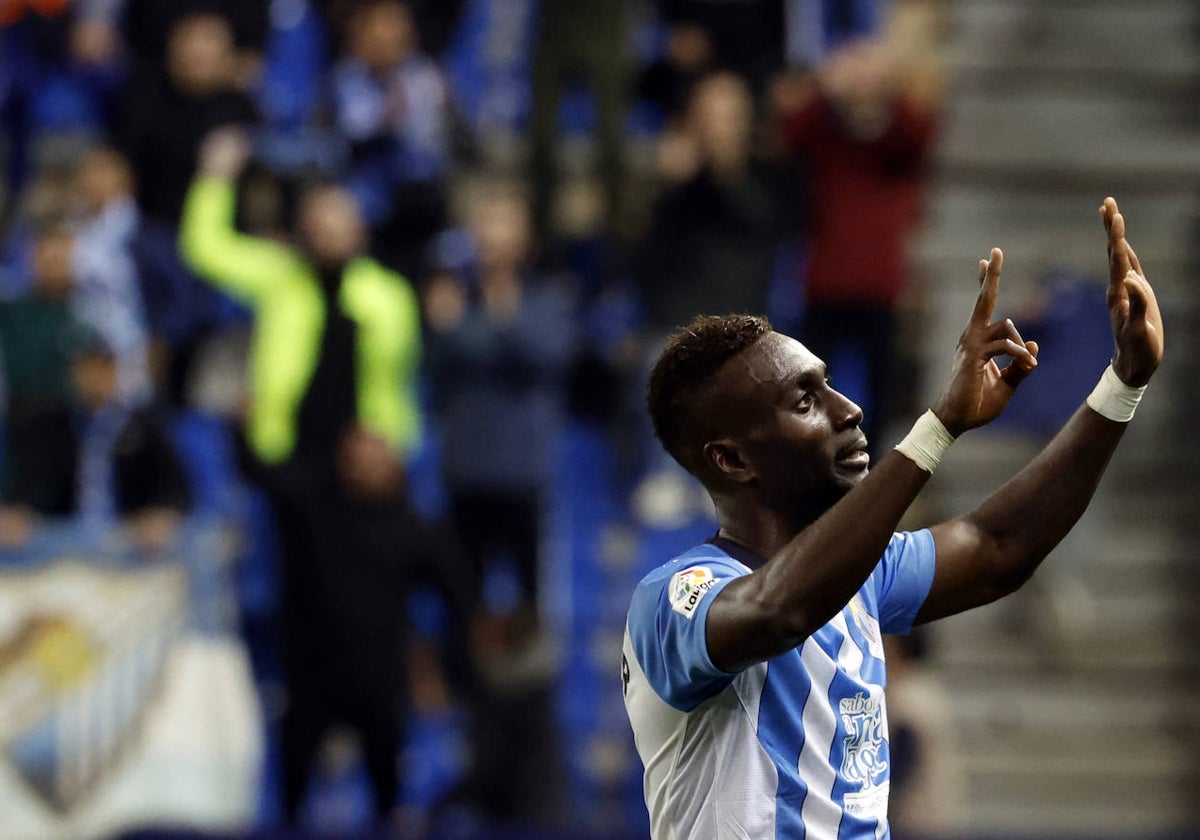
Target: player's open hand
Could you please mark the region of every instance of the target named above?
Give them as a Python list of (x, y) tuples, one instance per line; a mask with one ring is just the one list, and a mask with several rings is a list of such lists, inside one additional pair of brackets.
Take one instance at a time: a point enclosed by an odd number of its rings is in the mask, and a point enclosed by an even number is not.
[[(1013, 395), (1017, 386), (1037, 365), (1038, 344), (1024, 340), (1010, 319), (992, 323), (998, 294), (1003, 255), (999, 248), (992, 248), (989, 259), (980, 261), (980, 292), (968, 324), (958, 342), (950, 380), (934, 411), (950, 433), (956, 436), (967, 430), (984, 425), (999, 416)], [(1001, 370), (994, 358), (1004, 355), (1011, 356), (1011, 362)]]
[(1164, 335), (1161, 315), (1154, 291), (1148, 282), (1137, 257), (1125, 237), (1125, 222), (1114, 198), (1108, 196), (1100, 208), (1108, 239), (1109, 283), (1107, 297), (1116, 345), (1113, 367), (1121, 381), (1130, 386), (1139, 387), (1147, 383), (1162, 360), (1164, 349)]

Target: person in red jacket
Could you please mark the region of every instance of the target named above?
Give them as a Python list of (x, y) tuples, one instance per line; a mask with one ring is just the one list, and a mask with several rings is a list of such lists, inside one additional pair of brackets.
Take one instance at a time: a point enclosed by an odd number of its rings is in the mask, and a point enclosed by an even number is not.
[(919, 216), (924, 167), (936, 131), (933, 110), (903, 91), (890, 47), (878, 40), (862, 40), (842, 46), (816, 71), (816, 84), (777, 99), (786, 150), (799, 158), (807, 174), (811, 198), (809, 253), (804, 279), (807, 304), (802, 337), (808, 347), (835, 366), (848, 358), (865, 377), (865, 393), (857, 395), (871, 407), (872, 428), (866, 430), (873, 441), (888, 422), (891, 402), (884, 386), (892, 380), (897, 307), (907, 282), (907, 245)]

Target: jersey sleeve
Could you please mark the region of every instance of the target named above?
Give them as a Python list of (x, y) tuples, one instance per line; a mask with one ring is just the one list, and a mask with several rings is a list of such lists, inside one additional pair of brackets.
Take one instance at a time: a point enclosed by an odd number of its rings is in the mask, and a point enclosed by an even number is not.
[(936, 552), (932, 534), (927, 529), (914, 532), (901, 532), (893, 535), (871, 579), (875, 586), (881, 630), (885, 633), (906, 634), (911, 631), (913, 623), (931, 588), (936, 564)]
[(655, 692), (669, 705), (681, 711), (688, 711), (724, 688), (735, 675), (723, 671), (714, 665), (708, 653), (706, 641), (706, 622), (709, 609), (723, 588), (740, 573), (719, 560), (704, 558), (663, 575), (649, 577), (638, 586), (631, 603), (628, 626), (632, 647), (642, 669)]

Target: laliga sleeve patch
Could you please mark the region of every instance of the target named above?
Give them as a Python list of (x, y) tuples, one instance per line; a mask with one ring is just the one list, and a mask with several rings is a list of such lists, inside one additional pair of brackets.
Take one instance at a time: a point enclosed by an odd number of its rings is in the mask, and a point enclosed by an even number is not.
[(708, 567), (698, 566), (678, 572), (671, 579), (669, 585), (669, 597), (672, 609), (688, 619), (692, 619), (699, 604), (707, 592), (719, 582)]

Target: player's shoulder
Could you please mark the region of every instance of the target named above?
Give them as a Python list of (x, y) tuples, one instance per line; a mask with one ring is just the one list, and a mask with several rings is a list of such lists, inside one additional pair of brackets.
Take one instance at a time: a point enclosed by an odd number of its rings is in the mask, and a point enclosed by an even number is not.
[(750, 569), (719, 547), (711, 543), (703, 543), (677, 556), (647, 573), (638, 584), (638, 588), (661, 588), (664, 583), (694, 569), (706, 568), (714, 574), (720, 573), (721, 577), (738, 576), (750, 574)]
[(635, 588), (630, 609), (631, 617), (643, 612), (653, 612), (666, 601), (678, 610), (685, 610), (689, 603), (695, 604), (706, 593), (722, 581), (748, 574), (751, 570), (716, 545), (704, 543), (685, 552), (647, 573)]

